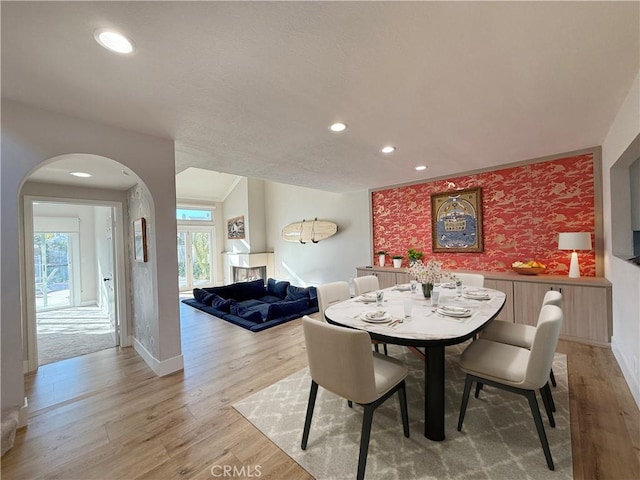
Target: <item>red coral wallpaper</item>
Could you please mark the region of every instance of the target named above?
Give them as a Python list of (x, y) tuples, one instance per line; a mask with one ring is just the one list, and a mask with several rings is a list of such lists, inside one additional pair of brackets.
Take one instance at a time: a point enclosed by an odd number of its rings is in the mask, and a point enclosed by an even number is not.
[[(559, 232), (592, 232), (592, 245), (595, 228), (595, 203), (593, 154), (578, 156), (426, 183), (400, 187), (372, 192), (373, 232), (374, 252), (383, 250), (392, 255), (401, 255), (406, 258), (408, 248), (415, 248), (425, 253), (425, 259), (432, 258), (442, 262), (444, 268), (495, 271), (509, 271), (513, 262), (533, 259), (547, 265), (546, 275), (568, 275), (570, 252), (557, 250), (557, 237)], [(484, 247), (483, 253), (432, 253), (430, 196), (434, 194), (476, 187), (482, 188)], [(595, 251), (578, 252), (582, 276), (595, 276)], [(389, 255), (386, 262), (391, 262)]]

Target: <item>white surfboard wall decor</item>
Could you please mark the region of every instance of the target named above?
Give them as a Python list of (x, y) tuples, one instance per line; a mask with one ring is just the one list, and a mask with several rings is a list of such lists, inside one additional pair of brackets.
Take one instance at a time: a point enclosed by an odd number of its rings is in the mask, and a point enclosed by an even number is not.
[(336, 223), (315, 218), (314, 220), (306, 220), (304, 219), (300, 222), (295, 222), (285, 226), (282, 230), (282, 238), (287, 241), (298, 242), (302, 244), (311, 243), (316, 243), (332, 236), (336, 233), (338, 228)]

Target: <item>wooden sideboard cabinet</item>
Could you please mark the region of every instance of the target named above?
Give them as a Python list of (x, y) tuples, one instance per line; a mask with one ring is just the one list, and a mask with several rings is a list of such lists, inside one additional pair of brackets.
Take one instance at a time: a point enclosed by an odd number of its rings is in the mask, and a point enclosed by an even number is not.
[(410, 282), (410, 277), (404, 268), (398, 269), (391, 267), (357, 267), (356, 269), (358, 277), (370, 275), (373, 275), (377, 277), (381, 288), (385, 288), (392, 287), (399, 284), (405, 284)]
[[(561, 335), (563, 339), (598, 345), (609, 345), (612, 329), (612, 290), (611, 283), (603, 277), (586, 277), (572, 278), (553, 275), (520, 275), (513, 272), (498, 272), (468, 271), (485, 275), (485, 287), (504, 291), (507, 296), (505, 304), (497, 320), (536, 325), (544, 295), (550, 289), (560, 291), (563, 295), (563, 309), (564, 317)], [(378, 277), (381, 289), (409, 282), (410, 278), (405, 268), (397, 269), (390, 267), (357, 267), (357, 276), (374, 275)]]
[(612, 330), (612, 294), (611, 283), (603, 277), (586, 277), (572, 278), (553, 275), (520, 275), (513, 272), (477, 272), (485, 275), (485, 286), (507, 292), (507, 300), (499, 317), (502, 320), (532, 325), (536, 325), (544, 295), (549, 290), (557, 290), (563, 294), (563, 312), (564, 316), (561, 337), (564, 339), (599, 345), (609, 344)]

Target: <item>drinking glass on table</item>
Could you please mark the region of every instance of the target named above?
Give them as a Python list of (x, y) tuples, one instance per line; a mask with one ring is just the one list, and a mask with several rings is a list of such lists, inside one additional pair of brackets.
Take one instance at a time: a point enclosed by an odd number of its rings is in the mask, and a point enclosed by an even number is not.
[(434, 283), (431, 294), (431, 306), (434, 307), (438, 307), (439, 302), (440, 290), (440, 284), (438, 283)]
[(460, 299), (462, 295), (463, 289), (463, 285), (461, 280), (460, 279), (456, 279), (455, 283), (456, 287), (456, 291), (458, 299)]
[(380, 290), (381, 291), (376, 291), (376, 305), (378, 306), (382, 306), (383, 302), (384, 294), (384, 292)]
[(417, 292), (417, 287), (418, 283), (416, 280), (412, 280), (411, 279), (410, 284), (411, 293), (414, 294)]
[(404, 316), (407, 317), (411, 317), (411, 315), (413, 304), (413, 300), (410, 298), (408, 298), (404, 300)]

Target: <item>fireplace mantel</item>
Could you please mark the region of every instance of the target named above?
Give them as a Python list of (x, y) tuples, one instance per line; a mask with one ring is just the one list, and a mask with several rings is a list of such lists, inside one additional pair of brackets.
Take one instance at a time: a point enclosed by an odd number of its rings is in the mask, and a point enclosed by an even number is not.
[(266, 266), (267, 277), (274, 277), (274, 255), (272, 252), (252, 253), (239, 253), (225, 252), (222, 254), (224, 261), (224, 284), (229, 284), (233, 282), (233, 276), (232, 271), (234, 266), (249, 268), (254, 267)]

